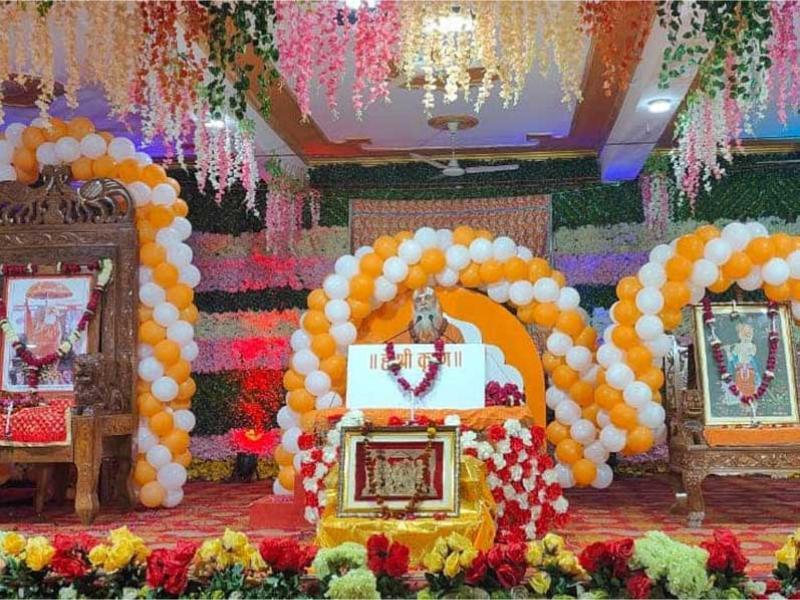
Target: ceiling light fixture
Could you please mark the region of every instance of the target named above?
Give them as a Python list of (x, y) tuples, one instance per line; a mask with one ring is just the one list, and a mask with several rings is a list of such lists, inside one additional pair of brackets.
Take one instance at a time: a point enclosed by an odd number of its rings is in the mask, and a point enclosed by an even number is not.
[(204, 126), (209, 129), (213, 129), (218, 130), (224, 128), (226, 124), (224, 120), (220, 119), (210, 119), (204, 123)]
[(668, 99), (660, 98), (662, 99), (654, 99), (647, 102), (647, 108), (649, 112), (655, 114), (659, 114), (667, 112), (671, 109), (672, 105), (672, 101)]

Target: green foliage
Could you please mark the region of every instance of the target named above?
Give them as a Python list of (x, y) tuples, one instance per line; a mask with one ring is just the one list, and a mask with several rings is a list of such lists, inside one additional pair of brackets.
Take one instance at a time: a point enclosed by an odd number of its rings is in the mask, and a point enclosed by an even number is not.
[(240, 393), (240, 387), (237, 379), (232, 373), (221, 373), (217, 374), (193, 374), (197, 387), (197, 391), (193, 401), (193, 410), (197, 423), (194, 431), (194, 435), (221, 435), (238, 426), (238, 411), (236, 406)]

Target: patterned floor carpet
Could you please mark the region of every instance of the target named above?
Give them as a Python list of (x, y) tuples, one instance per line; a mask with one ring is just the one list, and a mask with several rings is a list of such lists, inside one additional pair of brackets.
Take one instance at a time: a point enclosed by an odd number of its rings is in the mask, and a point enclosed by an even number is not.
[[(708, 536), (714, 528), (731, 528), (740, 538), (747, 554), (751, 559), (750, 574), (763, 577), (771, 570), (774, 552), (782, 543), (787, 535), (800, 526), (800, 480), (772, 480), (764, 478), (709, 478), (704, 486), (707, 509), (706, 520), (702, 529), (688, 529), (682, 516), (669, 514), (673, 494), (667, 484), (652, 478), (630, 478), (616, 481), (608, 490), (572, 490), (567, 494), (571, 504), (571, 522), (563, 532), (572, 547), (579, 547), (591, 542), (618, 536), (636, 536), (650, 529), (661, 529), (683, 541), (696, 543)], [(172, 510), (123, 512), (112, 507), (103, 510), (89, 531), (101, 536), (110, 528), (126, 525), (153, 546), (169, 544), (178, 539), (201, 539), (218, 534), (226, 527), (241, 529), (257, 539), (271, 535), (286, 535), (277, 522), (272, 529), (250, 529), (248, 521), (248, 506), (267, 490), (264, 482), (253, 484), (191, 483), (186, 488), (186, 499), (180, 507)], [(57, 532), (78, 531), (83, 528), (68, 507), (51, 507), (39, 518), (28, 505), (2, 505), (0, 509), (0, 530), (16, 529), (26, 534), (52, 535)], [(287, 532), (304, 537), (312, 535), (310, 530)]]

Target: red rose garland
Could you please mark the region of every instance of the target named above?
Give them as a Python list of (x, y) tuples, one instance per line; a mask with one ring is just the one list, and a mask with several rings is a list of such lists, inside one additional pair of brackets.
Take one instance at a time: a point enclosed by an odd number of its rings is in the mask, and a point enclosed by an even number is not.
[(434, 343), (434, 351), (432, 355), (432, 359), (427, 364), (424, 375), (421, 381), (413, 388), (406, 378), (400, 374), (402, 366), (401, 362), (397, 360), (394, 343), (390, 342), (386, 344), (386, 355), (389, 371), (404, 393), (410, 392), (415, 399), (425, 395), (430, 389), (439, 371), (444, 359), (444, 351), (445, 343), (443, 339), (439, 338)]

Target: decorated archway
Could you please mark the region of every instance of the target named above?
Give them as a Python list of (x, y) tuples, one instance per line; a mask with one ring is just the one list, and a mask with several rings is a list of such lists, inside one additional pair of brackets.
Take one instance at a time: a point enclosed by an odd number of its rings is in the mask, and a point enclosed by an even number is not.
[(138, 359), (137, 403), (140, 420), (136, 443), (138, 451), (133, 476), (140, 501), (147, 507), (174, 507), (182, 501), (187, 468), (190, 462), (189, 434), (196, 422), (190, 407), (196, 385), (191, 377), (191, 361), (197, 357), (198, 348), (193, 339), (198, 312), (193, 302), (193, 289), (200, 281), (200, 272), (192, 263), (192, 250), (185, 242), (191, 234), (187, 203), (179, 197), (181, 186), (145, 153), (137, 151), (132, 140), (96, 130), (89, 118), (77, 117), (66, 122), (53, 117), (46, 121), (36, 118), (29, 127), (19, 123), (9, 124), (0, 143), (0, 181), (16, 180), (28, 184), (34, 183), (45, 165), (69, 165), (75, 181), (106, 177), (117, 179), (124, 183), (136, 205), (136, 221), (140, 245)]
[[(701, 302), (707, 291), (722, 293), (735, 284), (746, 291), (763, 290), (768, 299), (777, 302), (791, 301), (793, 318), (800, 321), (800, 238), (783, 233), (770, 234), (762, 224), (732, 222), (720, 230), (712, 225), (703, 225), (694, 232), (653, 248), (646, 263), (636, 275), (620, 279), (616, 289), (618, 299), (609, 311), (613, 322), (604, 333), (603, 342), (595, 355), (602, 368), (594, 394), (598, 412), (595, 420), (601, 428), (599, 439), (609, 451), (643, 452), (666, 435), (660, 391), (665, 377), (658, 363), (672, 345), (667, 333), (678, 327), (682, 320), (681, 308)], [(548, 429), (548, 438), (557, 445), (557, 454), (564, 473), (571, 457), (558, 453), (563, 444), (570, 445), (560, 426), (552, 424)], [(757, 400), (757, 396), (741, 397), (746, 402)]]
[(291, 338), (293, 354), (283, 382), (287, 390), (287, 405), (278, 412), (278, 420), (284, 432), (274, 455), (281, 468), (274, 486), (275, 493), (284, 494), (292, 492), (299, 459), (298, 441), (302, 433), (301, 417), (321, 407), (342, 406), (347, 347), (358, 339), (358, 327), (371, 313), (403, 292), (431, 284), (444, 288), (461, 287), (483, 291), (492, 301), (512, 306), (521, 322), (535, 324), (549, 331), (542, 360), (551, 382), (545, 394), (546, 404), (556, 411), (556, 420), (547, 427), (550, 438), (559, 443), (560, 479), (563, 485), (592, 485), (602, 488), (610, 484), (613, 474), (606, 463), (609, 453), (597, 438), (598, 405), (593, 400), (599, 369), (594, 361), (595, 332), (581, 308), (579, 292), (567, 285), (563, 274), (506, 236), (495, 238), (490, 232), (463, 226), (454, 230), (422, 228), (413, 233), (405, 230), (393, 236), (380, 236), (375, 242), (337, 260), (334, 273), (325, 278), (322, 288), (311, 292), (301, 325)]

